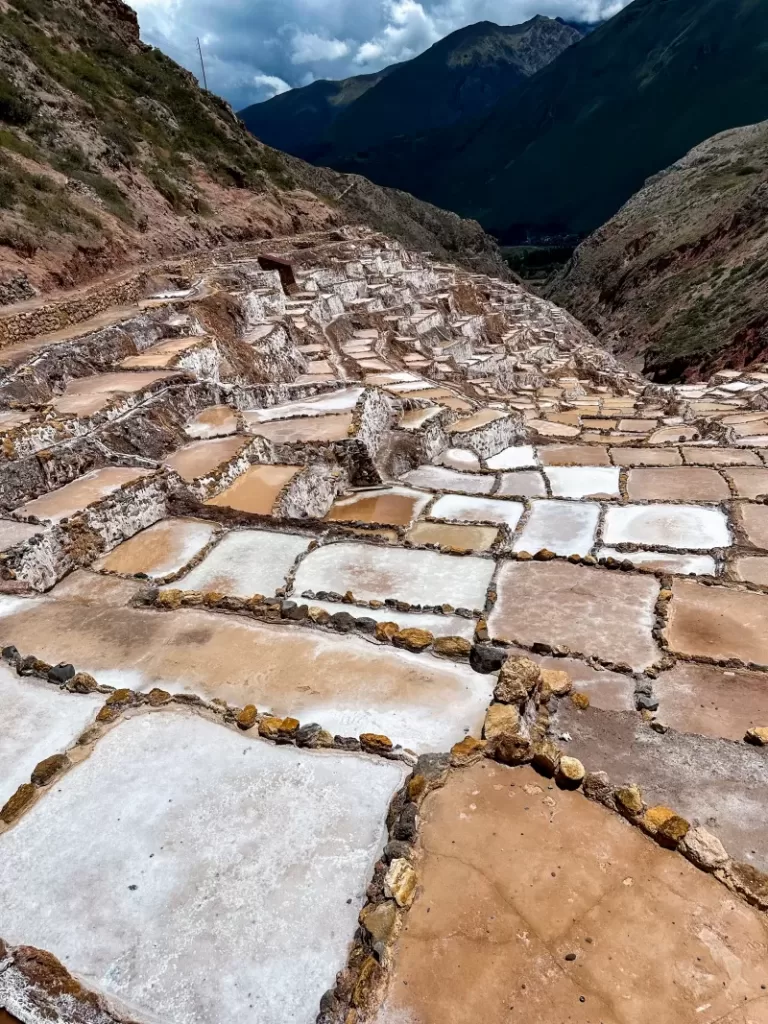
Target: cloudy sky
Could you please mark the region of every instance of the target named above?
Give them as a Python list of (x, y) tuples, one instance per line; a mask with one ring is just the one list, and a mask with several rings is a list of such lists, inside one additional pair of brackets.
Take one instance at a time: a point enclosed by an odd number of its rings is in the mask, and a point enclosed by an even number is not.
[(412, 58), (455, 29), (483, 20), (509, 25), (520, 23), (538, 13), (583, 21), (595, 21), (613, 15), (630, 0), (215, 0), (127, 0), (138, 12), (143, 38), (199, 75), (196, 40), (200, 36), (205, 56), (209, 88), (227, 98), (236, 109), (321, 78), (339, 78), (376, 71), (392, 63)]

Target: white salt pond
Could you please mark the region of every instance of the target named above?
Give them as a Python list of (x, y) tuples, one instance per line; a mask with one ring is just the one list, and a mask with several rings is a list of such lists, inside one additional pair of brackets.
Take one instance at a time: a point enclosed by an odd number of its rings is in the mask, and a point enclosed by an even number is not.
[(301, 751), (241, 736), (190, 714), (164, 712), (124, 721), (99, 741), (91, 757), (68, 773), (3, 839), (3, 869), (0, 884), (4, 939), (51, 950), (72, 972), (151, 1019), (171, 1024), (221, 1024), (313, 1024), (320, 999), (344, 964), (374, 863), (385, 841), (385, 816), (390, 799), (405, 777), (402, 765), (356, 755)]
[(475, 474), (453, 470), (442, 466), (424, 465), (405, 474), (402, 480), (411, 485), (428, 489), (443, 490), (455, 490), (478, 494), (489, 494), (495, 483), (495, 477), (489, 474)]
[(95, 563), (93, 568), (126, 574), (143, 573), (152, 578), (160, 578), (179, 572), (211, 541), (216, 532), (216, 525), (199, 520), (180, 518), (164, 519), (125, 541)]
[(715, 575), (717, 571), (715, 561), (710, 555), (698, 555), (678, 554), (647, 551), (625, 553), (613, 548), (601, 548), (597, 553), (598, 558), (614, 558), (620, 561), (627, 560), (640, 567), (664, 570), (674, 574), (689, 575)]
[(530, 517), (514, 547), (515, 551), (526, 551), (533, 554), (544, 548), (564, 557), (573, 554), (587, 555), (593, 545), (600, 512), (599, 506), (581, 502), (555, 501), (533, 501)]
[(478, 470), (481, 468), (478, 456), (473, 452), (467, 449), (453, 448), (448, 448), (441, 453), (437, 460), (439, 464), (447, 468), (460, 471), (469, 471)]
[(278, 419), (291, 418), (299, 416), (316, 416), (332, 413), (347, 412), (352, 410), (364, 389), (360, 388), (350, 388), (341, 390), (330, 391), (328, 393), (267, 408), (248, 410), (251, 421), (266, 422)]
[(537, 466), (537, 462), (534, 447), (522, 445), (509, 447), (487, 459), (487, 464), (490, 469), (497, 470), (507, 470), (533, 468)]
[(515, 528), (522, 515), (524, 507), (521, 503), (490, 498), (468, 497), (457, 495), (444, 495), (438, 499), (429, 512), (431, 518), (455, 521), (476, 522), (491, 522), (505, 524), (511, 529)]
[(612, 509), (607, 512), (604, 531), (604, 540), (608, 546), (626, 543), (667, 547), (688, 550), (703, 550), (731, 546), (732, 540), (726, 517), (720, 510), (692, 505), (660, 505), (630, 506)]
[(620, 468), (611, 466), (574, 466), (572, 467), (547, 467), (544, 471), (549, 481), (553, 496), (577, 499), (587, 497), (620, 497), (619, 480)]
[(173, 587), (202, 592), (217, 592), (246, 599), (256, 594), (272, 596), (278, 588), (283, 587), (297, 557), (308, 549), (310, 538), (294, 534), (255, 530), (239, 530), (227, 534), (211, 552), (180, 581), (170, 585)]
[(395, 622), (401, 629), (412, 628), (424, 629), (436, 636), (458, 636), (471, 640), (474, 636), (476, 621), (458, 616), (429, 613), (419, 613), (401, 612), (389, 607), (377, 609), (315, 599), (306, 599), (301, 597), (300, 593), (295, 593), (290, 599), (297, 603), (322, 608), (332, 615), (341, 612), (348, 612), (357, 618), (366, 617), (371, 618), (378, 622)]
[(4, 664), (0, 664), (0, 700), (2, 704), (2, 726), (0, 730), (0, 807), (4, 804), (22, 783), (29, 782), (31, 772), (39, 762), (52, 755), (64, 752), (92, 722), (106, 698), (102, 695), (81, 695), (62, 692), (58, 687), (30, 677), (19, 677)]
[(453, 556), (425, 550), (408, 550), (351, 543), (328, 544), (311, 552), (300, 564), (294, 583), (294, 592), (313, 591), (328, 591), (343, 594), (350, 590), (358, 599), (367, 600), (392, 598), (421, 605), (451, 604), (455, 607), (482, 609), (494, 568), (493, 561), (472, 556)]

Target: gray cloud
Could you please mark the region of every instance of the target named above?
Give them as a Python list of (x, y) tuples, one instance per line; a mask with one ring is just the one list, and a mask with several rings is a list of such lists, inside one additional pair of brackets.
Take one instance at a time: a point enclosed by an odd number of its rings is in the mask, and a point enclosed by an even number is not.
[(286, 90), (323, 78), (335, 78), (376, 71), (390, 64), (416, 56), (451, 31), (484, 19), (511, 26), (538, 14), (592, 22), (616, 14), (630, 0), (218, 0), (214, 5), (208, 0), (129, 0), (138, 12), (143, 37), (199, 76), (196, 36), (202, 40), (209, 88), (225, 97), (238, 109)]

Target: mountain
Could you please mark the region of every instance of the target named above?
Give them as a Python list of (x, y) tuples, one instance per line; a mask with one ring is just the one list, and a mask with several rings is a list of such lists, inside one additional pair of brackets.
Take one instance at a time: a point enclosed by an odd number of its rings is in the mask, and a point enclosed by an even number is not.
[(610, 220), (578, 247), (572, 259), (548, 290), (548, 296), (574, 313), (615, 352), (633, 359), (657, 380), (694, 379), (723, 367), (743, 366), (756, 360), (768, 360), (768, 308), (764, 299), (768, 282), (768, 126), (768, 122), (734, 129), (711, 138), (651, 180)]
[(0, 0), (0, 305), (33, 297), (36, 293), (71, 287), (128, 266), (253, 238), (271, 237), (351, 222), (364, 222), (411, 245), (492, 273), (505, 271), (499, 250), (478, 226), (396, 190), (385, 190), (362, 179), (316, 168), (257, 142), (222, 99), (200, 89), (195, 78), (156, 49), (141, 43), (136, 14), (120, 0)]
[(301, 157), (313, 149), (326, 134), (335, 120), (353, 103), (395, 69), (399, 65), (393, 65), (376, 73), (351, 77), (340, 81), (320, 80), (275, 96), (270, 100), (254, 104), (240, 111), (238, 115), (251, 133), (266, 144)]
[[(308, 159), (333, 166), (367, 147), (385, 144), (395, 137), (408, 136), (449, 125), (490, 108), (507, 90), (515, 88), (581, 37), (580, 31), (557, 20), (537, 16), (523, 24), (507, 28), (487, 21), (471, 25), (448, 35), (416, 58), (389, 68), (375, 76), (347, 79), (338, 83), (319, 82), (247, 108), (239, 114), (251, 131), (261, 140)], [(312, 124), (313, 111), (317, 112), (316, 123)]]
[(647, 178), (682, 157), (691, 147), (724, 130), (768, 117), (768, 4), (761, 0), (636, 0), (561, 55), (517, 89), (506, 94), (486, 115), (397, 143), (357, 152), (356, 157), (333, 161), (337, 169), (365, 174), (382, 184), (394, 185), (480, 221), (505, 242), (584, 236), (613, 215)]

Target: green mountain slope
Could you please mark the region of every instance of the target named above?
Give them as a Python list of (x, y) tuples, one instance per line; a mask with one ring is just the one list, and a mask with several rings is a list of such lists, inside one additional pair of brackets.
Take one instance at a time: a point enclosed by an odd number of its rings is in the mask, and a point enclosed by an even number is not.
[(249, 107), (239, 114), (250, 130), (263, 141), (315, 162), (335, 166), (367, 147), (383, 144), (392, 139), (449, 125), (490, 108), (508, 90), (518, 86), (582, 36), (578, 30), (559, 21), (539, 16), (521, 25), (506, 28), (485, 21), (454, 32), (417, 57), (372, 76), (354, 78), (335, 83), (321, 82), (283, 94), (266, 102)]
[(721, 131), (768, 117), (768, 4), (763, 0), (637, 0), (564, 53), (518, 89), (507, 94), (486, 116), (333, 163), (337, 168), (366, 174), (381, 183), (398, 186), (477, 219), (505, 241), (588, 233), (609, 217), (653, 174), (680, 158), (694, 145)]
[(373, 74), (357, 76), (338, 81), (319, 80), (309, 85), (280, 94), (267, 101), (254, 104), (240, 111), (238, 115), (251, 133), (269, 145), (301, 157), (326, 135), (333, 123), (346, 109), (398, 66), (393, 65)]
[(391, 233), (407, 244), (493, 272), (505, 270), (498, 248), (479, 227), (399, 192), (307, 164), (257, 142), (223, 100), (199, 88), (196, 78), (140, 39), (136, 14), (120, 0), (0, 0), (0, 306), (92, 280), (108, 272), (214, 246), (361, 221)]
[(768, 309), (764, 300), (768, 283), (768, 121), (760, 124), (734, 129), (707, 140), (665, 171), (655, 176), (610, 220), (579, 246), (571, 261), (551, 285), (547, 295), (581, 318), (610, 349), (642, 364), (645, 370), (661, 381), (709, 374), (715, 370), (768, 359)]

